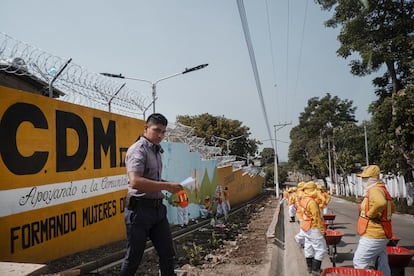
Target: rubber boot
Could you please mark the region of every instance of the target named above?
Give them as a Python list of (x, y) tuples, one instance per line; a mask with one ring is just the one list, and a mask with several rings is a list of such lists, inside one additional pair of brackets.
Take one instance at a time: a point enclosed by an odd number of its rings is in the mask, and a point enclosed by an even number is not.
[(322, 261), (314, 259), (312, 265), (312, 275), (315, 276), (320, 276), (321, 272), (321, 265)]
[(313, 262), (314, 258), (312, 257), (308, 258), (306, 258), (307, 268), (308, 272), (311, 273), (312, 273)]

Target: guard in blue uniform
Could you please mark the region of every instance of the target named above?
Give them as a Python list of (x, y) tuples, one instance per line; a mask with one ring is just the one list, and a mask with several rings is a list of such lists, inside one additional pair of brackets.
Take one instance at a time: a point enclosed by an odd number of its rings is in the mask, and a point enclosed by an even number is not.
[(175, 254), (173, 246), (172, 236), (166, 214), (166, 207), (162, 204), (163, 198), (162, 189), (172, 193), (176, 193), (184, 188), (179, 183), (163, 181), (161, 180), (162, 167), (161, 154), (163, 151), (160, 144), (165, 135), (166, 129), (168, 122), (164, 116), (158, 113), (155, 113), (149, 116), (144, 127), (144, 133), (128, 150), (125, 159), (129, 183), (128, 186), (128, 191), (126, 199), (127, 207), (124, 214), (127, 234), (127, 251), (121, 269), (120, 276), (135, 275), (137, 269), (142, 259), (148, 237), (150, 238), (159, 256), (159, 264), (161, 275), (174, 275), (174, 260)]

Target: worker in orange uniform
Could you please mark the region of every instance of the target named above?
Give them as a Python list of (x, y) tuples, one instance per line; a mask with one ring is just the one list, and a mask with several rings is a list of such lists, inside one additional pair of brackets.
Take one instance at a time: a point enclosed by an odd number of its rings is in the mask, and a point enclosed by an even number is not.
[(298, 207), (302, 208), (303, 213), (301, 225), (302, 234), (305, 238), (304, 249), (304, 253), (306, 260), (308, 272), (314, 275), (320, 275), (321, 269), (321, 264), (327, 252), (327, 245), (324, 237), (325, 231), (325, 227), (323, 226), (321, 212), (319, 207), (315, 200), (317, 193), (316, 185), (312, 180), (303, 186), (303, 196)]
[(185, 190), (183, 189), (176, 193), (177, 201), (176, 201), (178, 205), (177, 207), (178, 223), (182, 228), (187, 226), (188, 224), (189, 219), (188, 218), (188, 202), (189, 202), (187, 194)]
[(204, 204), (202, 205), (200, 205), (200, 214), (201, 218), (208, 218), (211, 214), (212, 216), (212, 206), (210, 196), (206, 196), (204, 200)]
[[(304, 189), (305, 182), (300, 182), (297, 187), (296, 194), (296, 203), (295, 201), (296, 207), (296, 218), (300, 226), (303, 216), (303, 208), (300, 207), (300, 201), (303, 197), (304, 193), (303, 192), (303, 187)], [(299, 233), (295, 235), (295, 240), (300, 248), (304, 248), (305, 237), (304, 236), (303, 231), (300, 227), (299, 229)]]
[(321, 211), (322, 214), (323, 210), (323, 209), (326, 203), (326, 199), (325, 196), (322, 191), (322, 185), (314, 183), (316, 184), (316, 196), (315, 200), (317, 203)]
[(292, 187), (287, 191), (289, 192), (288, 203), (288, 212), (290, 217), (290, 221), (288, 222), (295, 222), (296, 211), (296, 207), (295, 203), (296, 199), (296, 192), (297, 188), (296, 187)]
[(328, 213), (328, 207), (327, 207), (331, 200), (331, 197), (330, 192), (323, 187), (322, 190), (322, 194), (324, 197), (325, 198), (324, 203), (322, 207), (322, 211), (323, 215), (329, 214)]
[(284, 189), (282, 199), (279, 204), (281, 205), (286, 202), (286, 203), (288, 202), (289, 194), (288, 189)]
[(296, 211), (296, 219), (300, 225), (302, 219), (303, 213), (301, 208), (298, 208), (301, 198), (302, 200), (303, 194), (303, 188), (305, 184), (305, 182), (299, 182), (297, 186), (295, 201)]
[(357, 225), (357, 231), (360, 236), (357, 248), (354, 255), (353, 262), (355, 268), (362, 268), (367, 269), (378, 260), (378, 265), (377, 269), (382, 272), (384, 276), (389, 276), (391, 275), (386, 248), (388, 242), (392, 235), (392, 230), (391, 217), (394, 210), (392, 199), (383, 182), (379, 180), (380, 168), (376, 165), (370, 165), (365, 168), (361, 174), (357, 174), (358, 177), (362, 177), (362, 182), (365, 196), (360, 205), (360, 212)]

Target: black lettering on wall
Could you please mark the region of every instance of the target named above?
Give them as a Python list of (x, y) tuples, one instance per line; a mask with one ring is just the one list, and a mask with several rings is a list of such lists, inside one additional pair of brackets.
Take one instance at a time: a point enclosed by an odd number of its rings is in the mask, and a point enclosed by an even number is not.
[(12, 255), (15, 251), (15, 241), (19, 239), (19, 237), (18, 233), (15, 233), (21, 229), (21, 227), (19, 226), (17, 227), (12, 227), (10, 230), (10, 237), (11, 251)]
[[(87, 155), (88, 149), (88, 142), (87, 129), (85, 124), (81, 118), (77, 115), (73, 113), (56, 110), (56, 115), (56, 172), (69, 171), (74, 171), (78, 169), (83, 163)], [(67, 156), (67, 129), (71, 129), (75, 130), (77, 134), (79, 139), (79, 143), (77, 151), (71, 156)]]
[(106, 133), (103, 127), (102, 122), (99, 118), (94, 117), (93, 121), (94, 145), (94, 169), (100, 169), (102, 165), (101, 164), (101, 147), (103, 150), (106, 157), (109, 149), (110, 153), (110, 168), (116, 167), (116, 134), (115, 121), (111, 120), (109, 121)]
[(126, 207), (125, 204), (126, 197), (122, 197), (119, 199), (120, 207), (120, 213), (124, 213), (125, 207)]
[(122, 147), (119, 148), (120, 156), (120, 167), (125, 167), (125, 158), (128, 148)]
[(46, 164), (48, 157), (48, 152), (35, 151), (31, 156), (22, 156), (18, 150), (16, 139), (17, 130), (21, 123), (26, 122), (30, 122), (35, 128), (48, 129), (48, 123), (42, 111), (35, 105), (24, 103), (15, 103), (7, 109), (4, 113), (0, 123), (0, 150), (3, 161), (11, 173), (18, 175), (34, 174), (39, 172)]
[(24, 250), (43, 243), (50, 240), (70, 233), (76, 231), (77, 226), (76, 223), (76, 211), (71, 211), (69, 214), (69, 212), (46, 218), (45, 220), (33, 221), (10, 229), (10, 251), (12, 255), (17, 251)]
[(116, 200), (111, 200), (113, 201), (109, 201), (97, 204), (83, 208), (82, 213), (82, 226), (85, 227), (99, 222), (110, 218), (116, 215)]

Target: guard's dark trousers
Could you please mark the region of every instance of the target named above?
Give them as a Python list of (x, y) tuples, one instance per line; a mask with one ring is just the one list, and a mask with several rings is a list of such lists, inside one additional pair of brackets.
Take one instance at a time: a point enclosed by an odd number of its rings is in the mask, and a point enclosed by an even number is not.
[(123, 276), (134, 276), (142, 258), (146, 245), (147, 237), (150, 238), (159, 256), (159, 263), (161, 274), (163, 276), (167, 276), (174, 275), (174, 257), (175, 255), (170, 228), (166, 215), (166, 207), (163, 205), (155, 207), (151, 206), (136, 206), (133, 210), (125, 209), (125, 219), (127, 234), (127, 250), (125, 258), (122, 265), (120, 275)]

